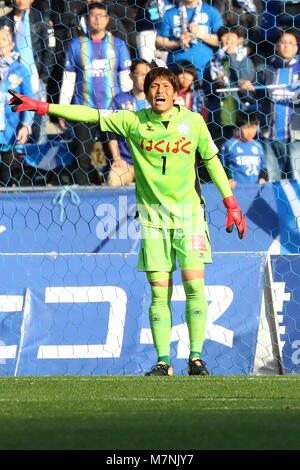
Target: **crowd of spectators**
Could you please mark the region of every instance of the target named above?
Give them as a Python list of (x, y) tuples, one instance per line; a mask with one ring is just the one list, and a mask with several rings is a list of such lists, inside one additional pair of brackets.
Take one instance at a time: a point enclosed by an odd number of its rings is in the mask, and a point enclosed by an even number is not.
[[(46, 122), (27, 113), (17, 122), (13, 119), (7, 106), (9, 88), (44, 101), (66, 104), (74, 103), (107, 109), (138, 109), (148, 106), (143, 90), (144, 76), (151, 67), (164, 64), (178, 75), (181, 88), (175, 103), (202, 114), (219, 149), (221, 158), (233, 188), (236, 184), (272, 182), (288, 178), (300, 180), (300, 62), (298, 55), (300, 16), (294, 2), (254, 0), (132, 0), (123, 1), (105, 0), (95, 2), (89, 0), (6, 0), (0, 20), (0, 103), (2, 114), (0, 121), (0, 186), (37, 184), (25, 157), (27, 144), (41, 144), (48, 139)], [(45, 176), (45, 183), (56, 184), (98, 185), (103, 184), (114, 186), (134, 183), (134, 173), (127, 144), (119, 136), (100, 133), (96, 126), (53, 120), (73, 157), (72, 163), (60, 166)], [(100, 165), (91, 158), (96, 145), (100, 146), (102, 158)], [(204, 182), (209, 181), (207, 175), (200, 174)]]

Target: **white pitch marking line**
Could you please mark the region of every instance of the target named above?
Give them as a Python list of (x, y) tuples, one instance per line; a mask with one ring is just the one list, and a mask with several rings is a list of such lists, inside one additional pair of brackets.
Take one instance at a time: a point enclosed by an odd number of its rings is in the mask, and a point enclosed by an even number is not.
[[(270, 377), (272, 376), (251, 377), (247, 376), (241, 377), (228, 376), (224, 377), (218, 376), (214, 376), (206, 377), (205, 379), (201, 378), (200, 381), (204, 382), (204, 380), (212, 380), (213, 382), (222, 381), (248, 381), (265, 382), (275, 381), (279, 382), (283, 381), (288, 382), (295, 382), (300, 381), (300, 375), (294, 375), (290, 377), (278, 376)], [(135, 376), (130, 375), (126, 376), (116, 376), (112, 377), (96, 376), (83, 377), (77, 376), (75, 379), (78, 382), (91, 381), (103, 381), (101, 382), (120, 381), (149, 380), (149, 377), (146, 380), (143, 375), (137, 375)], [(166, 381), (170, 380), (169, 384), (184, 381), (198, 380), (197, 377), (191, 377), (183, 375), (179, 375), (174, 377), (160, 377), (159, 380)], [(36, 376), (36, 379), (40, 381), (46, 380), (55, 381), (70, 381), (74, 379), (74, 376), (63, 376), (59, 377), (55, 376)], [(15, 380), (28, 381), (33, 383), (37, 382), (31, 378), (33, 377), (17, 376), (13, 378)], [(6, 377), (2, 376), (0, 380), (10, 380), (10, 377)], [(151, 381), (154, 377), (150, 377)]]
[[(247, 397), (241, 398), (227, 397), (202, 397), (200, 396), (188, 398), (182, 397), (164, 397), (160, 398), (146, 397), (92, 397), (89, 396), (89, 400), (106, 401), (156, 401), (160, 402), (163, 401), (194, 401), (198, 400), (200, 402), (207, 401), (207, 402), (211, 401), (216, 402), (216, 401), (227, 402), (233, 402), (249, 400), (254, 401), (274, 401), (274, 398), (259, 398)], [(0, 398), (0, 402), (47, 402), (56, 401), (59, 399), (56, 397), (52, 399), (48, 398), (44, 398), (38, 399), (39, 398), (28, 399)], [(285, 398), (281, 397), (277, 400), (290, 400), (290, 397)], [(295, 406), (291, 404), (291, 408), (296, 409), (300, 408)]]

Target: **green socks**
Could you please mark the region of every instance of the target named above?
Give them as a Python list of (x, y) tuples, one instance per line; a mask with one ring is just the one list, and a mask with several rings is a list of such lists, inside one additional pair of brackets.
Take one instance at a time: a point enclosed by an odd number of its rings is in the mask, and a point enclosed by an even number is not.
[(150, 324), (155, 348), (158, 356), (158, 362), (164, 362), (170, 365), (170, 338), (172, 323), (170, 304), (172, 293), (172, 286), (168, 287), (155, 286), (151, 285), (152, 301), (149, 311)]
[[(154, 344), (158, 357), (158, 362), (164, 362), (170, 366), (170, 339), (172, 324), (171, 304), (172, 286), (168, 287), (155, 286), (151, 285), (152, 301), (149, 311), (150, 325)], [(208, 306), (205, 296), (203, 279), (190, 280), (183, 283), (186, 296), (186, 322), (188, 327), (190, 343), (190, 354), (189, 359), (200, 358), (205, 337)]]
[(186, 296), (186, 322), (188, 327), (190, 343), (190, 354), (189, 359), (197, 358), (201, 357), (202, 348), (205, 336), (207, 319), (208, 305), (205, 297), (204, 284), (204, 279), (197, 279), (195, 280), (187, 281), (183, 283)]

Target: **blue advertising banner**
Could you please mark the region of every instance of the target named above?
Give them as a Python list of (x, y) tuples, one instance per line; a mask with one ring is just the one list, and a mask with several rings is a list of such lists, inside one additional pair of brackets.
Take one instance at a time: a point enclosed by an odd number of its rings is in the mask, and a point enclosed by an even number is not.
[(273, 184), (275, 196), (276, 197), (279, 227), (279, 231), (281, 247), (281, 254), (290, 253), (300, 253), (300, 186), (295, 180), (283, 180)]
[[(145, 275), (137, 272), (137, 254), (139, 247), (139, 224), (136, 219), (135, 190), (131, 187), (114, 189), (104, 187), (86, 190), (64, 187), (60, 192), (44, 191), (0, 193), (0, 375), (142, 374), (152, 366), (156, 359), (148, 319), (150, 294)], [(252, 374), (262, 297), (265, 256), (276, 241), (282, 256), (272, 258), (274, 281), (284, 284), (291, 300), (286, 302), (281, 327), (284, 365), (286, 373), (299, 373), (300, 355), (298, 290), (300, 270), (298, 257), (288, 255), (300, 253), (300, 187), (294, 180), (270, 184), (238, 186), (234, 192), (247, 219), (248, 231), (245, 239), (239, 240), (235, 230), (231, 235), (225, 232), (225, 209), (219, 193), (213, 184), (204, 184), (202, 189), (206, 204), (206, 211), (211, 237), (214, 263), (206, 268), (206, 293), (209, 304), (209, 317), (203, 357), (213, 374)], [(188, 356), (188, 333), (184, 318), (184, 294), (179, 271), (174, 276), (172, 347), (172, 361), (177, 374), (186, 373), (186, 360)]]
[[(150, 368), (156, 360), (148, 318), (148, 310), (150, 303), (149, 289), (145, 274), (137, 272), (137, 254), (73, 254), (53, 255), (0, 255), (0, 375), (97, 375), (142, 374)], [(252, 253), (238, 254), (214, 254), (214, 263), (208, 266), (206, 272), (206, 294), (209, 305), (208, 323), (203, 356), (213, 375), (252, 374), (253, 368), (262, 296), (263, 272), (266, 256)], [(188, 342), (188, 333), (184, 317), (185, 298), (179, 271), (174, 273), (172, 346), (171, 355), (176, 375), (187, 374)]]
[(300, 289), (299, 285), (300, 267), (300, 255), (283, 255), (281, 256), (272, 256), (271, 259), (273, 281), (279, 283), (283, 283), (282, 290), (282, 311), (278, 312), (277, 316), (279, 325), (279, 329), (282, 352), (282, 359), (285, 373), (292, 374), (300, 374)]
[[(114, 189), (102, 187), (91, 190), (77, 190), (67, 187), (58, 192), (50, 191), (17, 192), (13, 193), (0, 193), (0, 253), (115, 253), (136, 252), (139, 244), (139, 225), (136, 219), (135, 189), (129, 187)], [(219, 192), (213, 184), (206, 184), (201, 188), (206, 202), (206, 211), (211, 237), (213, 251), (221, 252), (226, 251), (267, 251), (280, 233), (279, 218), (275, 192), (272, 184), (258, 185), (244, 185), (235, 189), (235, 194), (246, 217), (248, 226), (247, 238), (240, 241), (235, 233), (227, 234), (225, 230), (226, 212)]]

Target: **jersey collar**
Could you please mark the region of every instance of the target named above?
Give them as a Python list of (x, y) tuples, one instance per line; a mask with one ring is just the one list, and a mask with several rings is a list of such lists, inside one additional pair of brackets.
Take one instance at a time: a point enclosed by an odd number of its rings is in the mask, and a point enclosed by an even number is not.
[(174, 105), (172, 109), (171, 109), (169, 113), (161, 115), (153, 112), (152, 109), (147, 109), (148, 115), (151, 121), (160, 121), (158, 122), (167, 121), (172, 121), (178, 117), (180, 110), (180, 106), (176, 105)]

